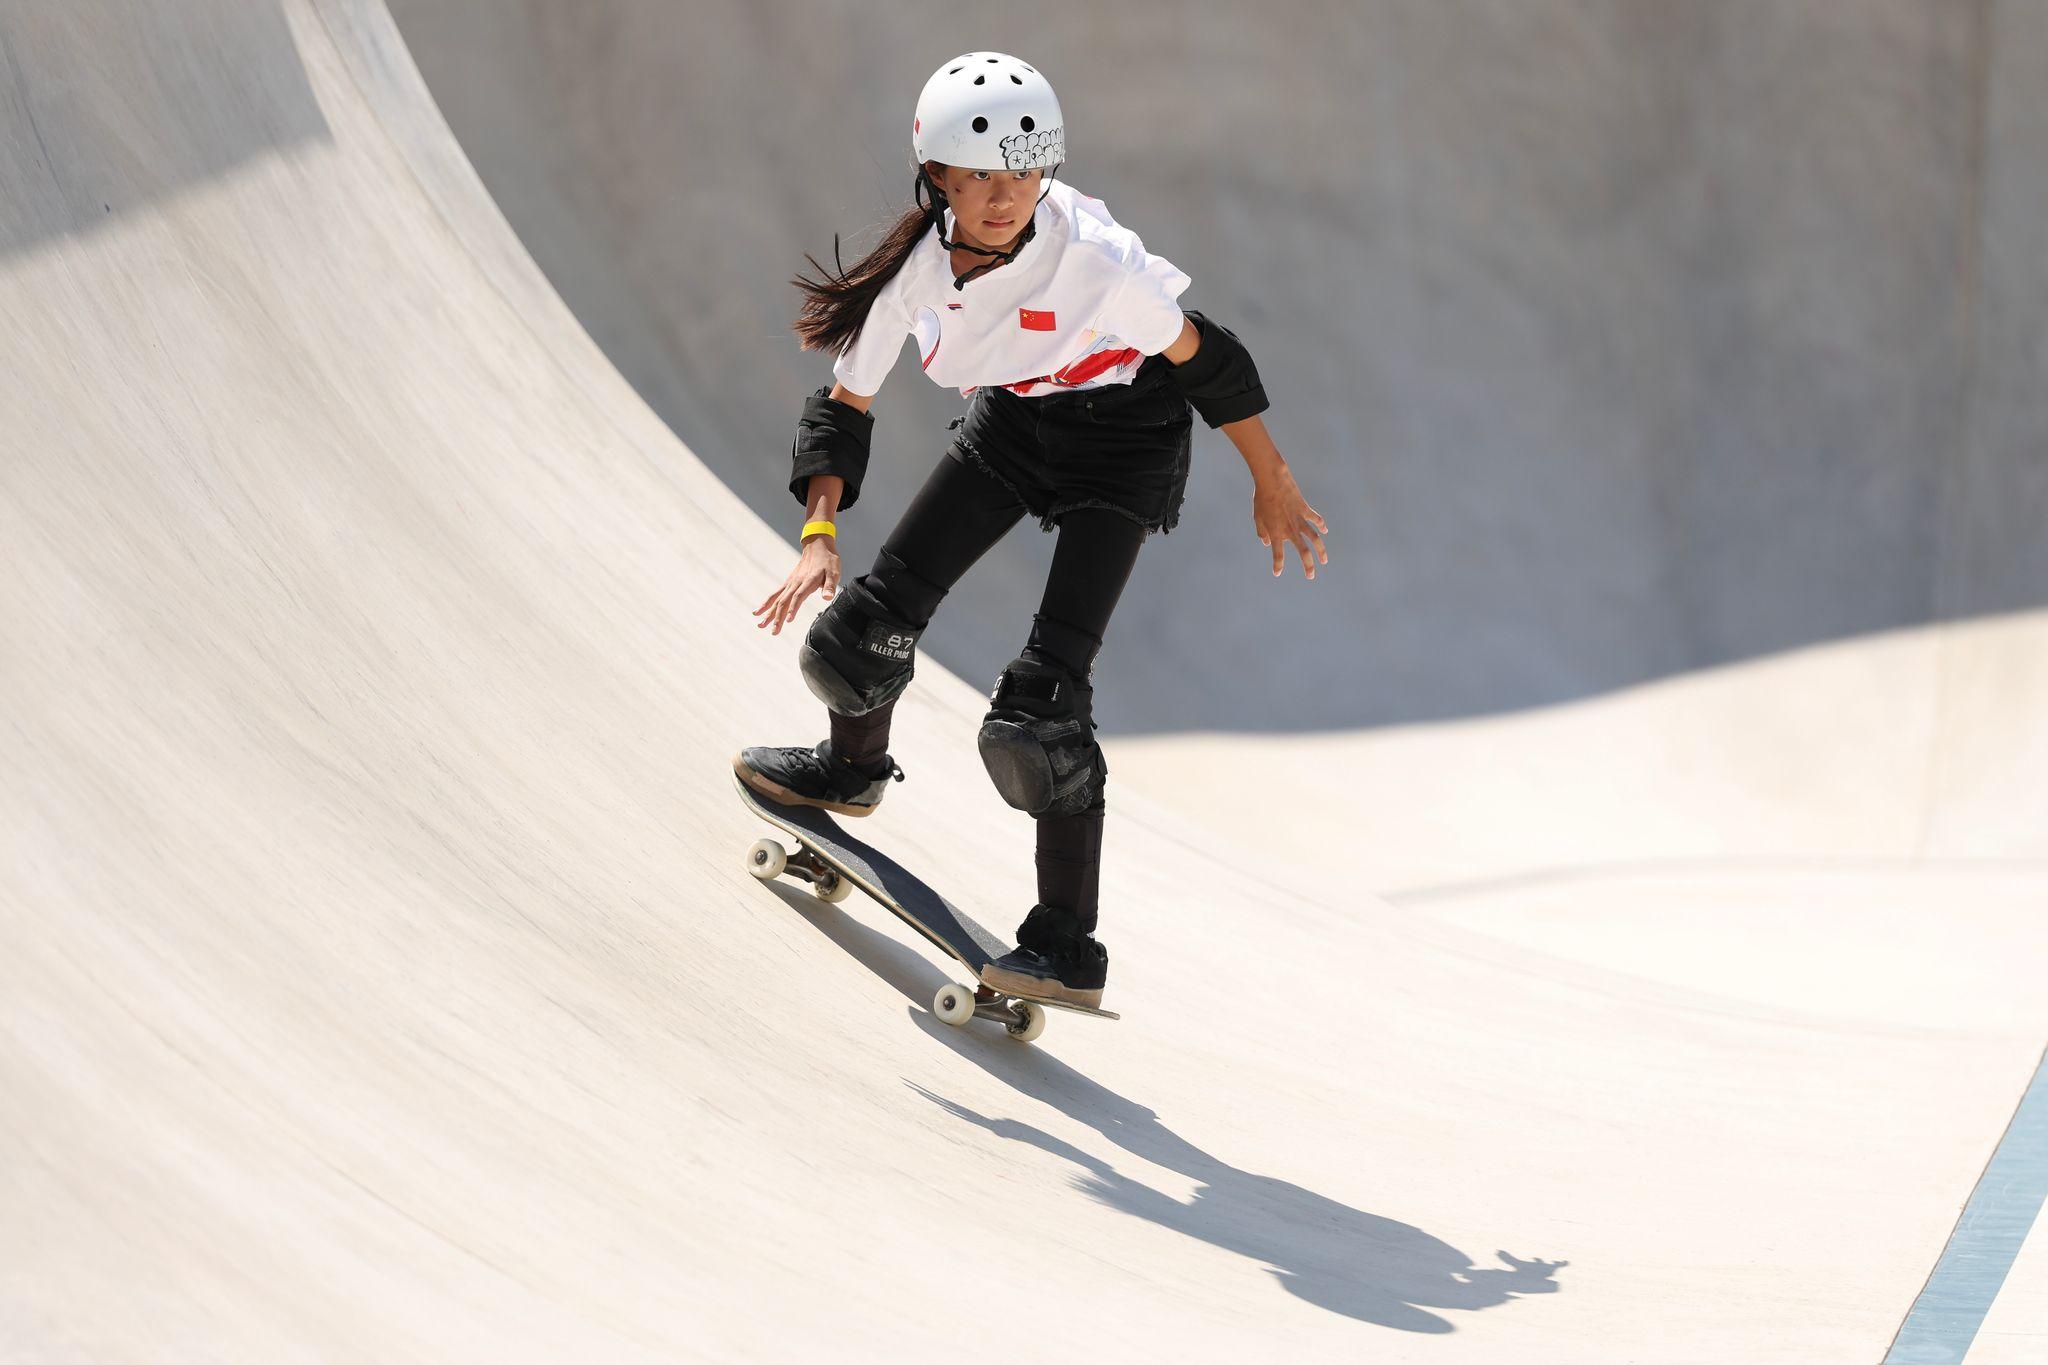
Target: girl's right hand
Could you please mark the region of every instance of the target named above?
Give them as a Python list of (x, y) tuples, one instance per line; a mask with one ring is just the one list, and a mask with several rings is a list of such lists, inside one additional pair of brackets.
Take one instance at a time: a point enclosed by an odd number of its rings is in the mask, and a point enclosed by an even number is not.
[(752, 613), (761, 618), (756, 627), (770, 626), (772, 634), (779, 635), (782, 625), (793, 618), (798, 607), (813, 590), (822, 589), (822, 599), (829, 601), (837, 591), (840, 579), (840, 561), (834, 536), (820, 533), (810, 538), (804, 544), (797, 564), (783, 584)]

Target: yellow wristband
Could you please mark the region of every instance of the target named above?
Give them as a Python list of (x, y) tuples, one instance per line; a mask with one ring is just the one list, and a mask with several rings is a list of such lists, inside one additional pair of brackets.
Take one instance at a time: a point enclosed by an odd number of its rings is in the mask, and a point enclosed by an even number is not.
[(836, 538), (836, 528), (834, 522), (823, 520), (806, 522), (799, 540), (806, 540), (815, 533), (822, 533)]

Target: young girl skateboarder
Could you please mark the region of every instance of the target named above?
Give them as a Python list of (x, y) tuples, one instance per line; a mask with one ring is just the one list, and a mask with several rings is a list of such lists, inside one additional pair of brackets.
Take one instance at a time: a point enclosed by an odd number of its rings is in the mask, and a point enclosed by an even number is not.
[[(797, 568), (754, 612), (776, 635), (814, 588), (826, 599), (799, 652), (804, 681), (829, 710), (830, 736), (813, 747), (748, 747), (734, 759), (737, 775), (767, 799), (865, 817), (903, 772), (886, 753), (892, 707), (912, 677), (917, 639), (957, 579), (1027, 512), (1059, 534), (1042, 603), (1023, 649), (998, 677), (977, 740), (987, 772), (1006, 801), (1036, 820), (1038, 900), (1017, 930), (1018, 948), (981, 972), (994, 989), (1100, 1006), (1108, 956), (1095, 937), (1106, 766), (1092, 731), (1092, 664), (1145, 537), (1176, 526), (1189, 470), (1191, 407), (1232, 439), (1255, 475), (1254, 524), (1279, 576), (1290, 542), (1312, 580), (1328, 526), (1305, 500), (1257, 415), (1269, 405), (1250, 355), (1227, 327), (1175, 303), (1190, 278), (1114, 221), (1103, 203), (1051, 178), (1065, 158), (1064, 120), (1050, 83), (1030, 66), (1004, 53), (973, 52), (945, 64), (925, 83), (913, 119), (916, 204), (853, 270), (793, 280), (806, 296), (795, 328), (806, 349), (832, 349), (836, 383), (806, 399), (793, 448), (792, 494), (807, 508)], [(840, 591), (835, 515), (854, 506), (869, 457), (873, 400), (908, 334), (915, 336), (925, 374), (971, 398), (955, 438), (878, 553), (871, 569)]]

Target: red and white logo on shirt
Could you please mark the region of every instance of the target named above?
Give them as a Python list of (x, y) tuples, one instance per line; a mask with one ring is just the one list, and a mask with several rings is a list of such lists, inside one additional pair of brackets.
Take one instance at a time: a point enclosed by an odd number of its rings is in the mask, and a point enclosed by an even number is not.
[(1026, 308), (1019, 308), (1019, 324), (1021, 329), (1050, 332), (1057, 330), (1054, 311), (1039, 311)]

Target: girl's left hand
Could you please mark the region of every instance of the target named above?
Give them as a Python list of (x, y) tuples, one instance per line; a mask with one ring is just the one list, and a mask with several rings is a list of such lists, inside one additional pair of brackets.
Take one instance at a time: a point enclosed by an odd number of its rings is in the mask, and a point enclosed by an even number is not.
[(1253, 513), (1259, 541), (1273, 550), (1273, 576), (1280, 576), (1283, 570), (1285, 546), (1291, 542), (1297, 547), (1307, 579), (1314, 580), (1316, 562), (1328, 563), (1328, 557), (1321, 538), (1328, 528), (1322, 517), (1305, 500), (1288, 467), (1282, 464), (1258, 479), (1255, 486)]

